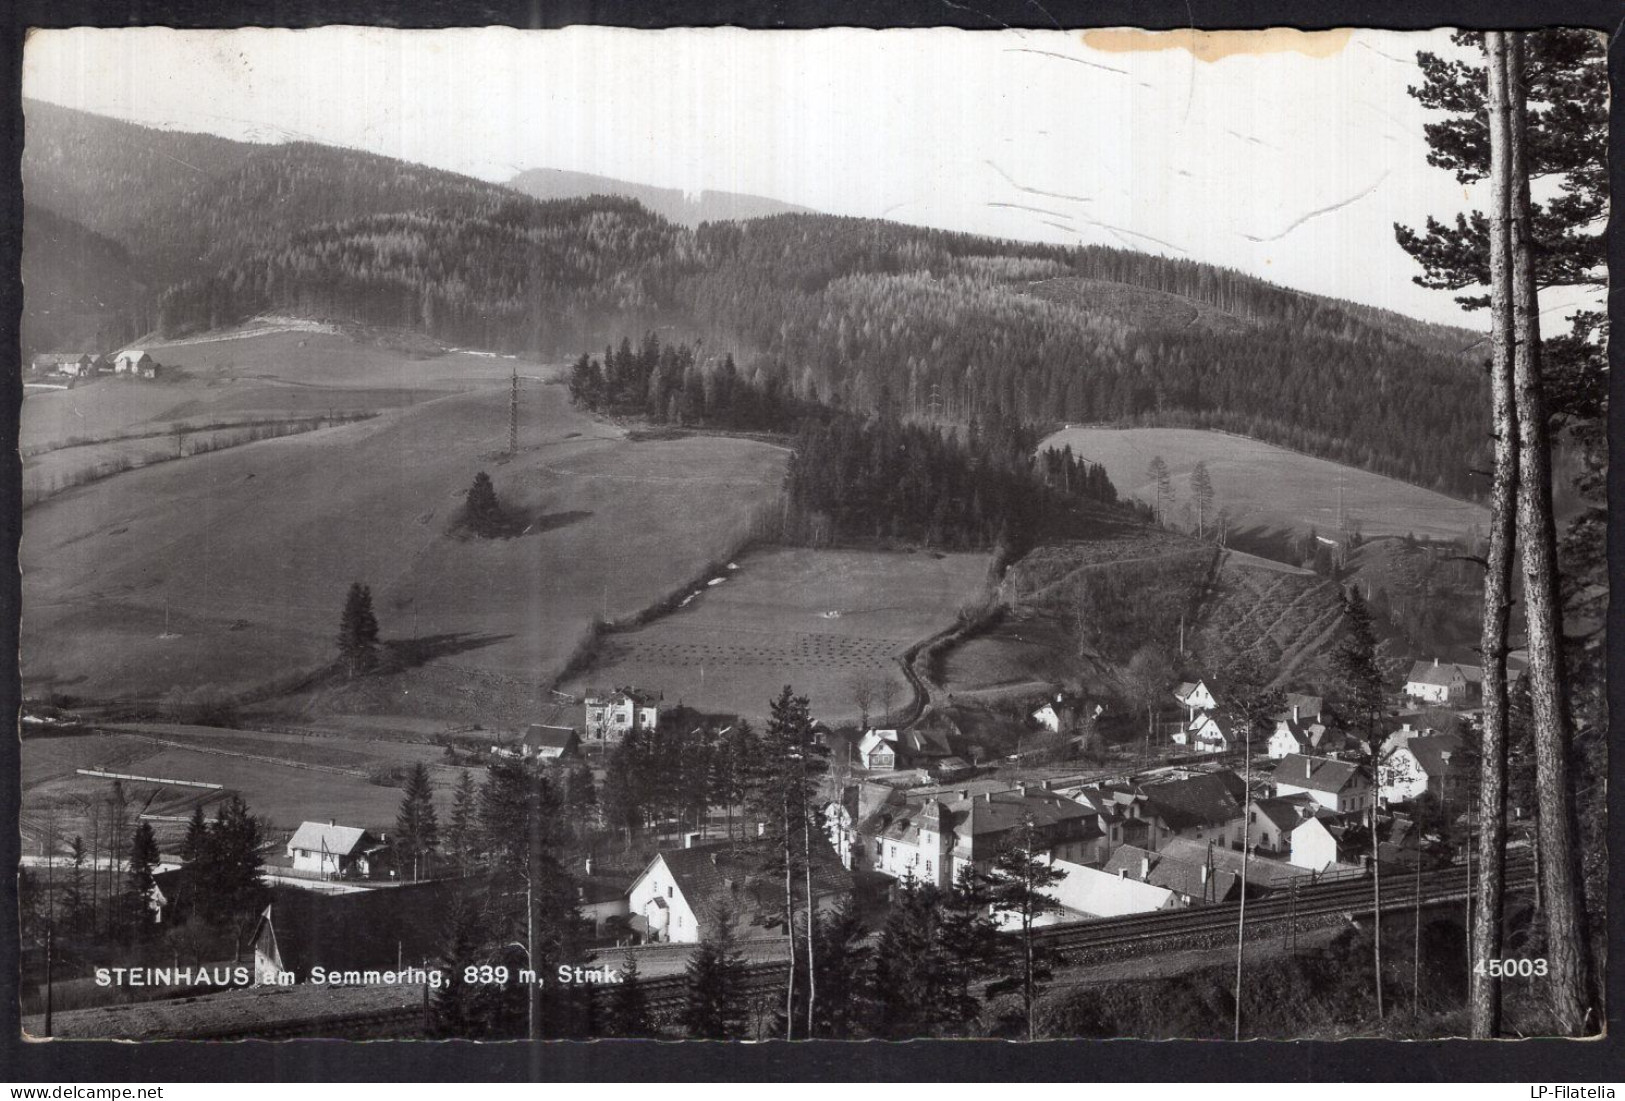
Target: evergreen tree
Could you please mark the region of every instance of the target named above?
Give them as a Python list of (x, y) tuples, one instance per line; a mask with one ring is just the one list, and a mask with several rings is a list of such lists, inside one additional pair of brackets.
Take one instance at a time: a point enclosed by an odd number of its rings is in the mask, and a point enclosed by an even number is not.
[(266, 894), (261, 874), (264, 824), (251, 814), (241, 796), (233, 794), (221, 805), (208, 829), (207, 841), (199, 858), (193, 862), (197, 909), (207, 922), (219, 926), (233, 928), (241, 935), (245, 921), (254, 917), (264, 903)]
[(189, 820), (181, 852), (182, 861), (189, 863), (197, 859), (202, 855), (207, 839), (208, 823), (201, 803), (194, 807), (193, 814)]
[(647, 993), (639, 979), (639, 970), (636, 955), (628, 950), (621, 971), (622, 982), (614, 987), (610, 994), (605, 1035), (621, 1038), (648, 1038), (656, 1034), (647, 999)]
[(70, 861), (63, 897), (63, 912), (60, 919), (67, 929), (77, 933), (87, 932), (93, 922), (89, 898), (86, 889), (86, 850), (82, 837), (75, 835), (70, 845)]
[(403, 870), (409, 870), (415, 881), (429, 870), (429, 861), (438, 843), (439, 833), (437, 814), (433, 799), (433, 789), (427, 766), (422, 762), (417, 762), (408, 775), (397, 817), (397, 847), (400, 852)]
[(816, 918), (815, 933), (816, 989), (818, 993), (811, 1036), (827, 1039), (853, 1039), (861, 1037), (864, 1023), (870, 1015), (869, 950), (864, 943), (868, 932), (856, 907), (849, 899), (828, 916)]
[(471, 486), (466, 493), (463, 521), (466, 528), (474, 534), (483, 538), (497, 538), (515, 534), (516, 525), (500, 504), (492, 480), (485, 471), (476, 472)]
[(911, 875), (894, 885), (891, 905), (875, 952), (872, 983), (873, 999), (869, 1032), (877, 1038), (905, 1040), (938, 1035), (948, 1009), (940, 995), (952, 984), (956, 961), (948, 957), (938, 936), (940, 890), (931, 885), (918, 883)]
[(994, 975), (1008, 963), (1006, 948), (991, 912), (994, 899), (993, 885), (988, 875), (966, 865), (961, 871), (950, 890), (942, 896), (936, 936), (946, 965), (941, 989), (936, 998), (940, 1022), (951, 1030), (962, 1030), (966, 1023), (976, 1020), (981, 1010), (981, 1000), (975, 991), (977, 984)]
[(743, 959), (736, 947), (732, 911), (723, 906), (687, 964), (687, 996), (681, 1020), (690, 1038), (718, 1040), (740, 1039), (745, 1036), (747, 1008), (743, 988)]
[(375, 663), (378, 626), (373, 610), (370, 587), (355, 581), (349, 589), (342, 615), (337, 644), (342, 659), (345, 663), (350, 677), (370, 669)]
[(130, 921), (138, 936), (150, 931), (153, 922), (151, 909), (154, 886), (154, 872), (161, 859), (151, 822), (141, 821), (132, 834), (128, 858), (126, 903)]
[(478, 791), (470, 771), (463, 768), (454, 795), (452, 812), (447, 835), (447, 844), (460, 872), (466, 875), (476, 855), (478, 834)]
[(1029, 817), (1019, 837), (1010, 839), (998, 852), (988, 878), (993, 911), (1017, 920), (1021, 942), (1020, 974), (989, 985), (989, 996), (1012, 991), (1020, 992), (1026, 1040), (1036, 1040), (1034, 1012), (1038, 996), (1053, 977), (1053, 954), (1035, 942), (1033, 936), (1034, 922), (1045, 914), (1060, 912), (1060, 904), (1044, 890), (1063, 879), (1064, 875), (1034, 845), (1032, 821)]
[(436, 966), (446, 974), (447, 980), (433, 996), (430, 1013), (430, 1036), (437, 1039), (477, 1039), (491, 1035), (491, 1022), (483, 984), (463, 982), (465, 968), (487, 962), (486, 937), (478, 906), (465, 899), (460, 899), (453, 905), (443, 932)]

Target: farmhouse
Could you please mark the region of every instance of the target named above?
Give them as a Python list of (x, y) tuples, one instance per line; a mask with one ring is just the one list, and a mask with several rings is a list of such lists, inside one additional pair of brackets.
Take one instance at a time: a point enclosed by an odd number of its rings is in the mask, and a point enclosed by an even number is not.
[(474, 877), (334, 895), (295, 888), (273, 888), (272, 902), (262, 911), (251, 938), (255, 984), (276, 984), (284, 974), (296, 983), (311, 981), (314, 968), (330, 972), (368, 971), (395, 972), (398, 968), (431, 966), (440, 953), (446, 917), (461, 903), (476, 900), (484, 880)]
[(1349, 814), (1366, 810), (1373, 805), (1370, 779), (1365, 770), (1355, 763), (1328, 758), (1291, 754), (1281, 760), (1275, 771), (1274, 780), (1277, 797), (1305, 794), (1334, 814)]
[(386, 838), (376, 836), (364, 828), (340, 826), (331, 820), (326, 824), (308, 821), (301, 823), (287, 844), (286, 851), (294, 871), (315, 874), (331, 878), (368, 878), (378, 872), (378, 857), (387, 849)]
[(1058, 693), (1053, 702), (1046, 702), (1032, 713), (1032, 718), (1037, 725), (1053, 734), (1099, 718), (1104, 713), (1104, 706), (1097, 701), (1080, 698), (1069, 700), (1064, 693)]
[[(1379, 767), (1381, 800), (1384, 804), (1409, 801), (1429, 791), (1440, 798), (1455, 794), (1468, 778), (1467, 769), (1459, 759), (1463, 739), (1455, 735), (1411, 736), (1386, 754)], [(1453, 775), (1451, 764), (1455, 760)]]
[(595, 744), (610, 744), (618, 742), (634, 729), (650, 732), (657, 727), (659, 716), (659, 696), (633, 687), (624, 687), (609, 693), (589, 694), (585, 700), (585, 727), (589, 741)]
[[(1422, 702), (1442, 705), (1471, 706), (1481, 702), (1483, 674), (1481, 666), (1458, 663), (1442, 663), (1436, 658), (1430, 663), (1421, 660), (1415, 663), (1407, 678), (1404, 694)], [(1515, 680), (1515, 673), (1509, 665), (1509, 678)]]
[[(768, 927), (765, 916), (783, 909), (781, 883), (761, 882), (758, 871), (770, 854), (765, 844), (726, 841), (659, 852), (626, 892), (632, 928), (649, 941), (696, 943), (715, 930), (725, 916), (743, 937), (780, 935), (782, 926)], [(828, 845), (818, 841), (813, 848), (813, 898), (816, 912), (829, 913), (852, 895), (852, 878)]]
[(1288, 860), (1292, 865), (1316, 872), (1324, 871), (1340, 863), (1340, 857), (1345, 854), (1342, 845), (1343, 828), (1336, 824), (1335, 819), (1317, 814), (1304, 819), (1291, 833)]
[(525, 759), (548, 760), (564, 760), (578, 757), (580, 753), (580, 738), (574, 728), (534, 724), (530, 724), (523, 735), (516, 741), (505, 744), (492, 746), (492, 752), (501, 755)]
[(117, 353), (114, 357), (114, 372), (118, 374), (127, 374), (138, 377), (155, 378), (158, 372), (158, 365), (150, 353), (140, 349), (127, 349)]
[(32, 366), (35, 371), (60, 374), (75, 377), (84, 377), (94, 374), (96, 369), (97, 357), (87, 353), (44, 353), (33, 356)]

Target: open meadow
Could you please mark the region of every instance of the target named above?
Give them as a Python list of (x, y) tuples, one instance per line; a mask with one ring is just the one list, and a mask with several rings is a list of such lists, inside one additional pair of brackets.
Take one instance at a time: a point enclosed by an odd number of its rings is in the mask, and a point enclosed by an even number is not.
[[(134, 814), (150, 814), (162, 849), (172, 852), (184, 835), (184, 819), (199, 804), (211, 815), (220, 799), (240, 793), (254, 813), (267, 819), (275, 835), (295, 829), (302, 820), (332, 820), (392, 832), (402, 793), (398, 786), (373, 781), (400, 774), (421, 761), (429, 766), (439, 814), (448, 815), (459, 770), (444, 764), (441, 747), (381, 738), (316, 737), (251, 730), (234, 730), (172, 724), (129, 724), (112, 725), (107, 731), (25, 740), (23, 759), (23, 831), (36, 847), (48, 807), (56, 807), (60, 837), (90, 836), (90, 825), (83, 820), (85, 803), (111, 795), (113, 779), (79, 774), (79, 768), (146, 778), (120, 781)], [(218, 791), (193, 785), (221, 785)]]
[[(30, 510), (22, 544), (25, 603), (22, 650), (25, 691), (97, 699), (160, 701), (168, 692), (211, 686), (236, 695), (280, 696), (299, 688), (288, 705), (308, 716), (356, 712), (481, 721), (523, 721), (526, 716), (502, 701), (509, 688), (535, 695), (560, 671), (597, 616), (629, 617), (662, 598), (739, 545), (758, 509), (778, 496), (786, 452), (750, 440), (703, 437), (640, 441), (571, 408), (563, 387), (525, 378), (520, 393), (518, 455), (508, 456), (507, 362), (458, 352), (493, 373), (478, 391), (452, 392), (363, 421), (130, 471), (59, 495)], [(398, 672), (348, 683), (313, 676), (330, 667), (343, 597), (352, 580), (370, 584), (384, 648)], [(452, 532), (465, 491), (478, 470), (489, 471), (501, 500), (525, 525), (524, 533), (508, 539), (476, 540)]]
[[(1450, 540), (1487, 530), (1487, 509), (1404, 482), (1306, 455), (1246, 437), (1199, 429), (1072, 427), (1048, 436), (1039, 447), (1070, 446), (1076, 455), (1103, 465), (1119, 492), (1151, 503), (1153, 496), (1147, 466), (1159, 454), (1169, 467), (1176, 499), (1172, 516), (1184, 526), (1183, 509), (1191, 502), (1190, 475), (1197, 461), (1206, 463), (1215, 491), (1215, 506), (1229, 513), (1231, 532), (1266, 535), (1285, 532), (1335, 534), (1340, 485), (1347, 517), (1367, 536), (1415, 534), (1419, 538)], [(1196, 525), (1193, 512), (1187, 526)]]
[(870, 716), (879, 715), (889, 697), (894, 709), (905, 707), (912, 695), (896, 658), (912, 644), (950, 625), (960, 608), (977, 600), (986, 580), (987, 555), (767, 547), (741, 557), (677, 611), (636, 629), (606, 635), (594, 664), (565, 687), (572, 691), (631, 684), (662, 692), (667, 702), (682, 702), (702, 710), (741, 714), (757, 722), (766, 715), (768, 702), (787, 683), (812, 700), (814, 716), (832, 722), (859, 717), (852, 687), (856, 678), (875, 684)]

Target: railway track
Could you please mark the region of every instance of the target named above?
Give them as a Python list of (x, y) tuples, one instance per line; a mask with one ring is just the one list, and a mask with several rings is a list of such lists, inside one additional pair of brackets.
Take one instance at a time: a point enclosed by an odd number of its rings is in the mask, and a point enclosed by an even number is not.
[[(1138, 955), (1170, 942), (1219, 937), (1233, 940), (1239, 919), (1239, 903), (1226, 903), (1187, 909), (1055, 925), (1035, 930), (1035, 939), (1071, 958), (1106, 952), (1120, 957)], [(1306, 928), (1340, 917), (1371, 913), (1372, 879), (1361, 877), (1303, 886), (1268, 898), (1247, 900), (1248, 939), (1296, 925)], [(1426, 906), (1465, 898), (1468, 886), (1468, 868), (1453, 866), (1424, 873), (1421, 883), (1421, 901)], [(743, 987), (748, 999), (782, 997), (786, 963), (778, 961), (746, 965), (743, 971)], [(679, 975), (641, 981), (651, 1010), (660, 1015), (680, 1011), (686, 998), (687, 976)], [(1401, 912), (1416, 905), (1416, 881), (1412, 875), (1402, 873), (1385, 875), (1382, 884), (1382, 912)], [(1507, 861), (1506, 884), (1508, 891), (1528, 887), (1534, 883), (1534, 863), (1528, 856), (1514, 856)]]

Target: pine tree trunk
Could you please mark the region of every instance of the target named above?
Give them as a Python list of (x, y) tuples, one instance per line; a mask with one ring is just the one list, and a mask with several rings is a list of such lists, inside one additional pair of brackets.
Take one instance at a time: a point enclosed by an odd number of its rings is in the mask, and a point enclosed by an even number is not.
[(1508, 63), (1513, 205), (1512, 241), (1515, 342), (1514, 359), (1515, 395), (1519, 424), (1518, 536), (1521, 547), (1528, 628), (1530, 689), (1534, 724), (1539, 822), (1543, 834), (1551, 973), (1549, 987), (1553, 1011), (1565, 1033), (1580, 1034), (1586, 1027), (1592, 1000), (1589, 958), (1569, 760), (1568, 722), (1557, 575), (1555, 525), (1552, 506), (1550, 440), (1540, 378), (1538, 308), (1533, 266), (1526, 136), (1522, 35), (1511, 35)]
[(806, 813), (804, 807), (803, 822), (804, 846), (804, 874), (806, 890), (806, 901), (807, 923), (806, 941), (808, 976), (808, 998), (806, 1037), (810, 1039), (813, 1035), (816, 994), (816, 982), (814, 941), (816, 922), (812, 877), (812, 860), (810, 836), (811, 826), (810, 815)]
[(796, 960), (794, 921), (792, 838), (787, 800), (783, 818), (783, 855), (785, 863), (785, 920), (789, 959), (786, 995), (785, 1040), (793, 1040), (794, 1015), (795, 966)]
[[(1248, 852), (1250, 847), (1251, 795), (1251, 740), (1249, 731), (1244, 740), (1243, 853), (1241, 891), (1238, 915), (1238, 934), (1236, 964), (1234, 1022), (1234, 1040), (1241, 1040), (1242, 1020), (1243, 973), (1247, 889), (1246, 876)], [(1213, 872), (1209, 870), (1209, 878), (1213, 879)], [(1211, 849), (1208, 857), (1211, 864)]]
[[(1492, 344), (1491, 378), (1492, 430), (1495, 447), (1481, 633), (1484, 708), (1478, 813), (1480, 870), (1479, 905), (1470, 935), (1474, 962), (1500, 958), (1502, 942), (1508, 711), (1506, 657), (1515, 534), (1518, 463), (1516, 415), (1513, 391), (1509, 182), (1510, 142), (1506, 96), (1506, 40), (1503, 32), (1486, 32), (1485, 47), (1489, 62), (1488, 109), (1491, 150), (1491, 207), (1489, 219)], [(1499, 1034), (1501, 1010), (1500, 979), (1475, 966), (1470, 969), (1469, 1008), (1473, 1038), (1493, 1038)]]

